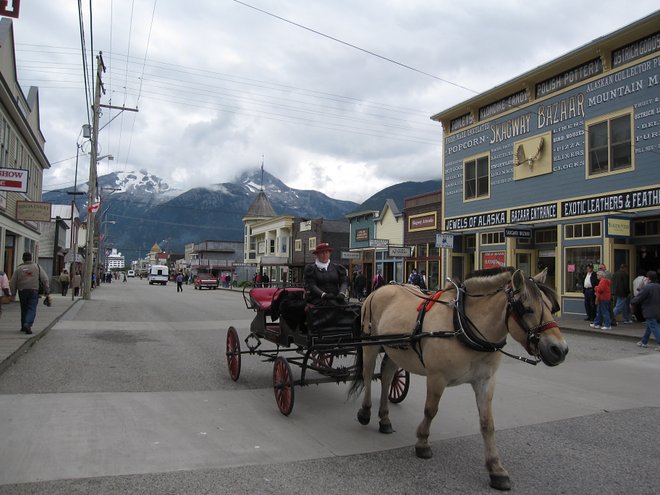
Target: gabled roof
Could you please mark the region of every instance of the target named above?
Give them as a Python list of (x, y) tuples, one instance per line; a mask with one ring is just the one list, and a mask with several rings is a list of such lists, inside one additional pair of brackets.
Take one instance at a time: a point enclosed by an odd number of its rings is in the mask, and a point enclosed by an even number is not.
[(244, 218), (250, 217), (253, 218), (264, 218), (273, 217), (277, 216), (273, 208), (264, 191), (260, 191), (252, 204), (249, 208)]
[(380, 217), (384, 217), (385, 214), (387, 209), (389, 208), (393, 215), (393, 216), (398, 217), (402, 215), (402, 213), (393, 199), (387, 199), (382, 209), (381, 210)]

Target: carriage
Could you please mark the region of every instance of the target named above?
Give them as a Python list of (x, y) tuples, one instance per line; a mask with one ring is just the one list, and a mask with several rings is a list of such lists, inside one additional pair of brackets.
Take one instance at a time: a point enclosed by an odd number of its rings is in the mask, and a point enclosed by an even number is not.
[[(492, 406), (495, 374), (503, 355), (534, 365), (542, 362), (548, 366), (555, 366), (563, 362), (568, 352), (568, 347), (553, 316), (560, 309), (556, 291), (545, 284), (547, 269), (531, 278), (511, 266), (474, 272), (462, 282), (450, 280), (445, 289), (432, 294), (411, 285), (389, 284), (371, 293), (362, 305), (349, 305), (338, 308), (309, 308), (305, 303), (303, 290), (299, 288), (253, 289), (244, 294), (246, 305), (256, 311), (250, 334), (245, 340), (248, 350), (241, 351), (237, 331), (230, 326), (227, 336), (227, 359), (230, 375), (235, 380), (239, 378), (242, 353), (258, 354), (274, 362), (273, 382), (278, 408), (287, 416), (293, 408), (294, 386), (327, 381), (352, 381), (348, 396), (362, 395), (362, 403), (356, 417), (362, 425), (369, 425), (372, 405), (371, 388), (373, 378), (381, 378), (378, 432), (390, 434), (394, 432), (389, 416), (388, 402), (401, 402), (408, 392), (410, 372), (426, 377), (426, 397), (422, 420), (417, 429), (416, 456), (427, 459), (432, 456), (429, 435), (431, 423), (437, 412), (440, 399), (446, 387), (470, 384), (475, 394), (491, 487), (507, 491), (512, 487), (509, 475), (503, 466), (496, 446)], [(521, 344), (531, 359), (504, 351), (508, 335)], [(302, 369), (300, 380), (293, 380), (290, 364), (298, 364)], [(336, 361), (352, 354), (355, 359), (351, 366), (335, 365)], [(261, 350), (261, 338), (276, 344), (276, 350)], [(383, 353), (380, 371), (375, 373), (376, 358)], [(317, 372), (320, 378), (308, 378), (305, 373), (310, 370)], [(295, 355), (288, 359), (281, 355), (285, 350)]]
[[(282, 414), (288, 415), (292, 412), (294, 404), (294, 387), (331, 382), (339, 383), (353, 381), (356, 372), (355, 355), (362, 345), (379, 345), (378, 341), (365, 340), (361, 334), (361, 304), (353, 303), (322, 306), (311, 306), (305, 300), (303, 287), (257, 287), (244, 289), (243, 296), (247, 308), (256, 311), (250, 326), (250, 333), (243, 341), (247, 349), (243, 350), (236, 328), (229, 326), (226, 339), (226, 354), (229, 373), (232, 380), (237, 381), (240, 375), (242, 356), (247, 354), (260, 356), (267, 362), (273, 362), (273, 385), (277, 406)], [(399, 368), (391, 380), (388, 397), (391, 403), (398, 403), (404, 400), (408, 392), (411, 374)], [(300, 368), (299, 378), (294, 378), (292, 367)], [(261, 347), (264, 340), (276, 345)]]

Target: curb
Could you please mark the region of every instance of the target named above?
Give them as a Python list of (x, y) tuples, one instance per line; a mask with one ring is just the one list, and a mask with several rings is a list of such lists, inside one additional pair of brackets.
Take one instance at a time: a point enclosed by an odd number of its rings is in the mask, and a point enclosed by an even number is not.
[(22, 356), (20, 355), (27, 353), (30, 348), (49, 332), (51, 328), (55, 326), (63, 316), (67, 314), (81, 299), (76, 299), (68, 308), (51, 322), (42, 330), (26, 340), (19, 347), (0, 363), (0, 375), (4, 373), (8, 368), (15, 364), (17, 360)]

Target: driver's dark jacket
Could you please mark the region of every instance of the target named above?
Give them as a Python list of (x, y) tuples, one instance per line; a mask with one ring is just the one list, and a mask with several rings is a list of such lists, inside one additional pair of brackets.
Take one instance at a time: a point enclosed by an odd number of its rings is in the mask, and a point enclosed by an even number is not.
[(321, 297), (324, 292), (335, 296), (340, 293), (346, 293), (348, 286), (348, 275), (345, 267), (330, 262), (327, 269), (323, 271), (314, 263), (307, 265), (304, 270), (303, 278), (305, 293), (305, 298), (307, 302), (316, 305), (321, 303)]

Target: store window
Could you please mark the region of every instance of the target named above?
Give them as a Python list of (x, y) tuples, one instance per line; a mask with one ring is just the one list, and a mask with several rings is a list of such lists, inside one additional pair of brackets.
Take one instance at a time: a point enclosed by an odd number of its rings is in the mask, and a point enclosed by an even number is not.
[(554, 228), (550, 229), (539, 229), (534, 232), (535, 236), (535, 243), (541, 243), (539, 244), (548, 243), (557, 243), (557, 230)]
[(570, 239), (580, 238), (595, 237), (601, 237), (601, 222), (590, 222), (588, 223), (582, 223), (578, 224), (566, 225), (565, 230), (565, 238)]
[(309, 251), (312, 251), (316, 249), (316, 237), (310, 237), (308, 240), (308, 247)]
[(487, 155), (464, 161), (464, 200), (471, 200), (485, 198), (489, 197), (489, 180), (490, 176), (489, 165), (489, 158)]
[(624, 170), (632, 169), (632, 149), (632, 112), (614, 116), (606, 120), (592, 122), (587, 125), (588, 173), (591, 177)]
[(490, 232), (481, 234), (481, 245), (504, 244), (505, 242), (505, 238), (503, 230), (498, 232)]
[(583, 284), (586, 274), (586, 264), (592, 264), (597, 267), (601, 259), (601, 248), (598, 246), (590, 246), (588, 247), (569, 247), (565, 249), (565, 292), (577, 292), (581, 293), (583, 288)]

